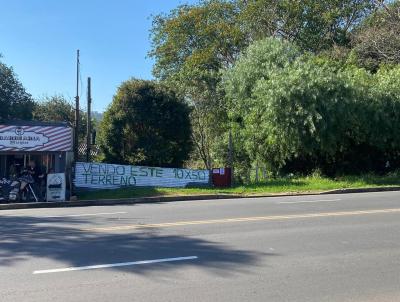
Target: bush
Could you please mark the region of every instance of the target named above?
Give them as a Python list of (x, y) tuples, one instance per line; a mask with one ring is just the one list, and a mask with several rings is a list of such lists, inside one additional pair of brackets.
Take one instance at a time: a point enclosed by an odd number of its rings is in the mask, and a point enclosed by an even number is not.
[(191, 130), (189, 116), (190, 111), (187, 105), (172, 92), (163, 86), (153, 81), (130, 80), (123, 83), (118, 89), (112, 103), (105, 113), (101, 123), (99, 136), (100, 146), (104, 156), (102, 160), (113, 163), (169, 167), (180, 167), (184, 161), (188, 159), (192, 147), (191, 138)]
[(399, 82), (400, 68), (381, 70), (375, 75), (354, 66), (343, 67), (326, 59), (316, 58), (309, 54), (300, 54), (286, 42), (268, 39), (254, 43), (226, 76), (225, 85), (230, 106), (229, 110), (231, 118), (235, 124), (234, 129), (241, 142), (235, 148), (241, 148), (249, 157), (251, 162), (258, 161), (270, 166), (273, 171), (309, 173), (318, 168), (325, 174), (333, 175), (339, 173), (356, 173), (385, 170), (386, 161), (390, 161), (392, 168), (399, 167), (400, 133), (399, 125), (400, 109), (400, 88)]

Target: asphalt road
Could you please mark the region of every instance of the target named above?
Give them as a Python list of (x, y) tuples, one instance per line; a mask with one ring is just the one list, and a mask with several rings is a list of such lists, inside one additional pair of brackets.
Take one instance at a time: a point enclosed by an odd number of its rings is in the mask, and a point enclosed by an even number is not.
[(83, 301), (223, 301), (290, 301), (309, 302), (338, 301), (377, 302), (400, 301), (400, 192), (377, 193), (204, 201), (191, 201), (123, 206), (18, 210), (0, 211), (0, 302), (39, 301)]

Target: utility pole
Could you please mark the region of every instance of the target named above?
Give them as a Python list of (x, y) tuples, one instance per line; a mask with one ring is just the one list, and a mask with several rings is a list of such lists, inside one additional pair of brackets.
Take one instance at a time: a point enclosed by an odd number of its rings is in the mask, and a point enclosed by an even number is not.
[(76, 80), (76, 87), (75, 108), (75, 117), (74, 146), (74, 158), (75, 162), (78, 161), (78, 157), (79, 153), (78, 148), (79, 150), (79, 138), (78, 140), (79, 134), (79, 83), (80, 67), (80, 63), (79, 59), (80, 53), (79, 48), (77, 51)]
[(91, 94), (91, 79), (92, 78), (88, 77), (87, 81), (87, 128), (86, 147), (86, 162), (90, 162), (91, 140)]

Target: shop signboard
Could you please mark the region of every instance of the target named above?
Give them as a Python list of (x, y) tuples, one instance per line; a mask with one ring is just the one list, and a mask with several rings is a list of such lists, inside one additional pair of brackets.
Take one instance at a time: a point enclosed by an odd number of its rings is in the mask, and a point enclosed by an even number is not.
[(63, 173), (52, 173), (47, 175), (47, 181), (46, 196), (47, 201), (65, 201), (66, 199), (66, 181), (65, 174)]
[(56, 126), (22, 126), (0, 125), (0, 151), (72, 151), (72, 129), (68, 127)]
[(193, 185), (208, 185), (210, 178), (209, 170), (199, 170), (172, 168), (149, 167), (141, 166), (119, 165), (100, 163), (91, 163), (77, 162), (75, 168), (75, 178), (74, 183), (77, 188), (104, 189), (109, 189), (132, 186), (145, 187), (185, 187)]

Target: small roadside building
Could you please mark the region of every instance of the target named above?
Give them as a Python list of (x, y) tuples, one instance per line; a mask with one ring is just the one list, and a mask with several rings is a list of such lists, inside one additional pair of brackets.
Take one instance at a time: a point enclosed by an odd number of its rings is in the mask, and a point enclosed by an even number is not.
[(67, 182), (70, 184), (71, 170), (73, 159), (73, 130), (65, 123), (52, 123), (32, 121), (8, 121), (4, 123), (0, 123), (0, 178), (9, 176), (11, 165), (17, 165), (21, 167), (26, 167), (31, 159), (33, 160), (44, 169), (46, 173), (65, 173)]

